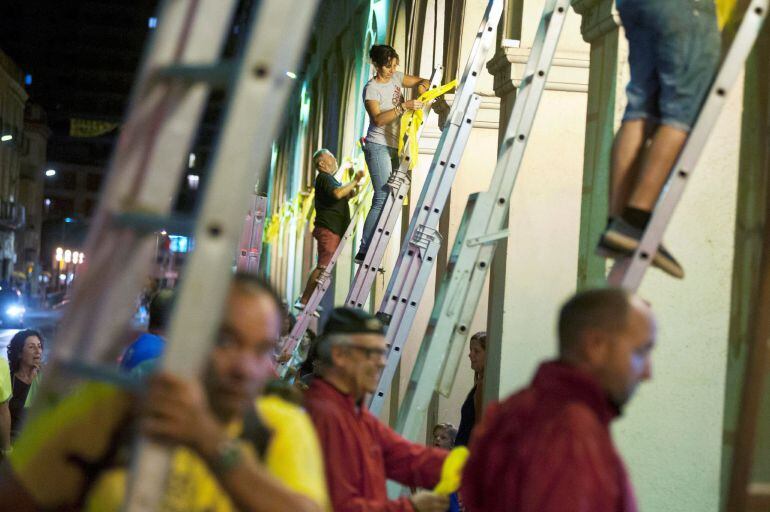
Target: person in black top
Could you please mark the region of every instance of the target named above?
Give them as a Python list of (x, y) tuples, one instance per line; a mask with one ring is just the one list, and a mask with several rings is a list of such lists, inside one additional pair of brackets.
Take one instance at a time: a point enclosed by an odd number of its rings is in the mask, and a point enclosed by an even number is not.
[(329, 263), (343, 236), (351, 220), (348, 201), (359, 192), (358, 183), (364, 178), (364, 170), (357, 171), (353, 180), (343, 185), (334, 176), (338, 169), (338, 163), (333, 154), (327, 149), (320, 149), (314, 153), (312, 160), (318, 173), (315, 180), (315, 208), (316, 214), (313, 235), (317, 243), (318, 257), (317, 267), (310, 274), (303, 295), (295, 304), (296, 309), (303, 309), (315, 289), (319, 277)]
[(471, 367), (474, 372), (474, 384), (461, 408), (461, 419), (455, 440), (455, 446), (468, 446), (474, 426), (481, 420), (483, 403), (484, 372), (486, 359), (486, 345), (487, 337), (486, 332), (481, 331), (472, 336), (470, 342), (469, 358), (471, 363)]
[(9, 403), (9, 407), (11, 415), (11, 435), (14, 439), (21, 428), (25, 406), (30, 388), (40, 369), (43, 351), (43, 342), (42, 337), (38, 331), (28, 329), (17, 332), (11, 340), (7, 349), (8, 360), (12, 381), (12, 396)]

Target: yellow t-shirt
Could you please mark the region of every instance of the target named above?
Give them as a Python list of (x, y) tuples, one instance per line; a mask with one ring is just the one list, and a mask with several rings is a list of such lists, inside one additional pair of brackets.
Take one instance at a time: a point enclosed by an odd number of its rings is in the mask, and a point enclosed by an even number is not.
[[(84, 489), (88, 489), (84, 502), (84, 510), (104, 512), (120, 510), (126, 487), (126, 471), (124, 467), (116, 467), (96, 474), (91, 486), (87, 480), (87, 463), (98, 461), (113, 445), (113, 438), (125, 422), (130, 404), (129, 396), (109, 385), (95, 383), (84, 386), (79, 392), (52, 409), (30, 419), (11, 454), (11, 464), (17, 477), (39, 505), (49, 507), (78, 504)], [(320, 449), (315, 432), (309, 419), (303, 409), (273, 396), (258, 399), (256, 405), (261, 418), (272, 433), (263, 461), (268, 471), (283, 482), (287, 487), (312, 499), (330, 511)], [(204, 461), (188, 449), (178, 448), (174, 452), (167, 490), (161, 509), (165, 512), (234, 512), (235, 508)], [(250, 443), (245, 443), (246, 449), (252, 450)]]
[(0, 356), (0, 403), (6, 402), (11, 399), (12, 391), (12, 386), (9, 365), (6, 359)]

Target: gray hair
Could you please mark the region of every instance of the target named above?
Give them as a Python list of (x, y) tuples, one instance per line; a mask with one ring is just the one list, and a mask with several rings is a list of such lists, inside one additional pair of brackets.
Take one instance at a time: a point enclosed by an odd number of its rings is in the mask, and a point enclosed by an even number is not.
[(327, 369), (333, 367), (332, 352), (333, 347), (338, 346), (344, 346), (352, 344), (352, 340), (349, 335), (337, 333), (334, 333), (320, 336), (317, 340), (316, 368), (322, 372)]
[(333, 156), (332, 152), (329, 149), (325, 148), (321, 148), (319, 149), (313, 153), (312, 158), (312, 162), (315, 167), (318, 163), (318, 159), (324, 154), (328, 154), (332, 156)]

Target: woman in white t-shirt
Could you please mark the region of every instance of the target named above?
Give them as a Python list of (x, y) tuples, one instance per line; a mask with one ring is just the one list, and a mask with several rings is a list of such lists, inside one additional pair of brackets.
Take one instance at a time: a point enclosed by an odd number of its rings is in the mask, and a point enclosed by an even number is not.
[(418, 96), (428, 89), (430, 82), (420, 77), (406, 75), (396, 70), (399, 64), (399, 57), (395, 49), (387, 45), (374, 45), (370, 50), (369, 55), (376, 72), (375, 76), (367, 82), (363, 92), (363, 98), (370, 122), (364, 147), (364, 153), (374, 190), (372, 205), (365, 221), (363, 237), (355, 260), (360, 263), (364, 258), (389, 192), (387, 182), (391, 172), (398, 168), (398, 141), (400, 126), (400, 118), (405, 110), (415, 110), (423, 108), (423, 104), (416, 100), (405, 101), (402, 91), (404, 87), (416, 89)]

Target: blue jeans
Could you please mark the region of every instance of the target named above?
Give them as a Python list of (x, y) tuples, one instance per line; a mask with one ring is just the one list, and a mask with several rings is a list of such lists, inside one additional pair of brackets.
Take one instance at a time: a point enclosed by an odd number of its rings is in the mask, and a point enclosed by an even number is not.
[(359, 250), (361, 252), (366, 252), (373, 236), (377, 224), (385, 203), (390, 192), (390, 187), (386, 184), (392, 172), (397, 169), (399, 165), (398, 150), (389, 146), (373, 143), (365, 143), (364, 148), (364, 153), (373, 187), (373, 198), (371, 208), (368, 213), (364, 225), (363, 236)]
[(629, 42), (630, 54), (631, 79), (627, 89), (628, 104), (623, 120), (650, 119), (686, 131), (691, 128), (715, 76), (721, 54), (721, 38), (717, 25), (714, 0), (617, 0), (617, 6)]

